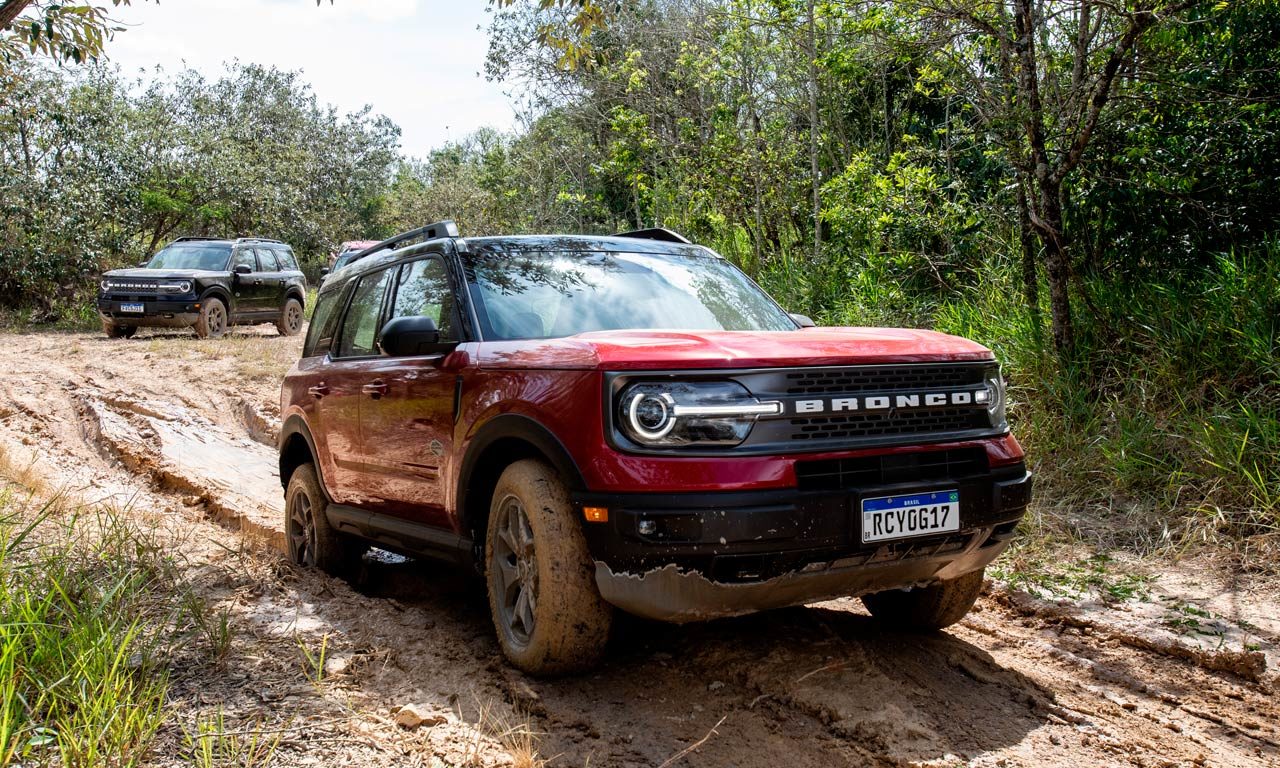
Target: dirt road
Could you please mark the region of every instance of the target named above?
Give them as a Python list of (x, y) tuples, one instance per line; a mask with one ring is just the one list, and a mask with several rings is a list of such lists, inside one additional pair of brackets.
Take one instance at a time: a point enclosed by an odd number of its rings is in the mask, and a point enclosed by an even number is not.
[[(539, 735), (538, 752), (554, 766), (657, 766), (701, 739), (706, 741), (671, 765), (805, 768), (857, 765), (1089, 766), (1280, 765), (1280, 709), (1275, 702), (1275, 627), (1263, 595), (1234, 590), (1243, 617), (1213, 645), (1182, 643), (1158, 627), (1133, 629), (1144, 612), (1124, 606), (1092, 612), (1052, 606), (995, 586), (966, 621), (945, 633), (922, 637), (882, 631), (852, 599), (684, 628), (624, 620), (602, 668), (590, 676), (549, 682), (526, 678), (503, 665), (477, 583), (439, 566), (373, 559), (355, 585), (291, 568), (269, 551), (279, 535), (281, 498), (272, 446), (280, 378), (301, 344), (263, 331), (238, 334), (221, 341), (198, 341), (185, 334), (146, 335), (126, 342), (88, 334), (0, 335), (0, 442), (53, 482), (89, 501), (109, 501), (183, 533), (179, 555), (197, 571), (207, 601), (226, 610), (236, 634), (229, 655), (216, 665), (194, 659), (174, 672), (173, 706), (180, 720), (220, 709), (231, 723), (274, 722), (289, 732), (275, 758), (280, 764), (517, 765), (522, 751), (502, 737), (503, 725), (527, 720)], [(408, 703), (429, 714), (428, 724), (410, 731), (393, 723), (395, 709)], [(307, 680), (302, 648), (326, 650), (323, 680)], [(177, 763), (182, 734), (176, 727), (162, 735), (160, 764)]]

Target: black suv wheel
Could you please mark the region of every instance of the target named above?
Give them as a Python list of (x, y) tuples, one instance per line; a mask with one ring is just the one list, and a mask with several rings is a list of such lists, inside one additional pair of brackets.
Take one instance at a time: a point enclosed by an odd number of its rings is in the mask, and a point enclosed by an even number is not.
[(104, 319), (102, 325), (104, 333), (110, 338), (131, 338), (137, 331), (137, 326), (118, 325)]
[(276, 323), (277, 331), (283, 336), (294, 336), (299, 333), (303, 325), (304, 316), (302, 304), (295, 298), (288, 298)]

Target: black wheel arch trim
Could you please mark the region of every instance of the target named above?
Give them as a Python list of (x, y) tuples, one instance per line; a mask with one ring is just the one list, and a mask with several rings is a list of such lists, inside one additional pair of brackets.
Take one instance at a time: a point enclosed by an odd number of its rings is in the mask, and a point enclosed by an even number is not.
[(285, 448), (294, 436), (301, 436), (306, 444), (322, 492), (326, 496), (326, 501), (333, 502), (328, 492), (323, 469), (319, 460), (314, 439), (303, 417), (295, 413), (287, 418), (281, 428), (278, 440), (278, 467), (280, 479), (282, 486), (287, 489), (288, 481), (285, 471)]
[(208, 288), (200, 294), (199, 301), (203, 302), (214, 297), (224, 304), (228, 314), (228, 322), (231, 315), (234, 311), (234, 303), (228, 291), (224, 288), (220, 286), (213, 286)]
[(495, 416), (484, 424), (470, 441), (459, 472), (454, 509), (464, 532), (468, 529), (470, 522), (467, 518), (467, 496), (480, 459), (491, 446), (504, 439), (516, 439), (529, 444), (546, 458), (560, 474), (571, 492), (585, 491), (585, 482), (576, 462), (560, 440), (549, 428), (530, 416), (508, 413)]

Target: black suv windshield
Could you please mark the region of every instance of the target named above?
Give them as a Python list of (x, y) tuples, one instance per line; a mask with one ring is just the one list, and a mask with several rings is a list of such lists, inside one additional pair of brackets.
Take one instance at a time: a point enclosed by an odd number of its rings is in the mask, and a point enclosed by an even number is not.
[(732, 264), (710, 255), (554, 251), (522, 254), (482, 253), (466, 256), (468, 278), (486, 338), (496, 340), (562, 337), (591, 331), (641, 329), (761, 331), (795, 330), (796, 326), (775, 302)]
[(201, 243), (181, 243), (168, 246), (155, 254), (147, 265), (147, 269), (171, 269), (220, 271), (225, 270), (231, 249), (229, 244)]

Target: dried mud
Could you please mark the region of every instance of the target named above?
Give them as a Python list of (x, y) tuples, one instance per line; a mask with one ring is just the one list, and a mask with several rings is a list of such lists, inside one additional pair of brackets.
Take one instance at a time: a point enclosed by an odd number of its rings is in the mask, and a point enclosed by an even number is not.
[[(917, 635), (885, 631), (850, 599), (706, 623), (676, 626), (619, 617), (605, 663), (591, 675), (553, 680), (534, 680), (510, 669), (499, 655), (480, 582), (443, 566), (388, 557), (367, 558), (361, 577), (349, 583), (289, 567), (271, 550), (281, 542), (281, 494), (271, 437), (277, 424), (279, 379), (301, 342), (251, 330), (220, 341), (197, 341), (178, 333), (147, 334), (133, 340), (110, 340), (91, 334), (0, 334), (0, 443), (56, 485), (88, 502), (111, 502), (172, 531), (176, 557), (189, 564), (206, 602), (227, 613), (237, 632), (227, 657), (216, 664), (194, 657), (174, 668), (171, 704), (178, 722), (161, 733), (156, 764), (181, 762), (183, 725), (220, 710), (238, 726), (272, 723), (282, 739), (275, 761), (283, 765), (507, 765), (516, 760), (502, 725), (528, 721), (552, 766), (656, 766), (706, 738), (673, 765), (828, 767), (835, 765), (1081, 766), (1280, 765), (1274, 628), (1251, 626), (1244, 636), (1218, 632), (1216, 644), (1172, 631), (1142, 605), (1095, 607), (1041, 601), (994, 584), (965, 621), (944, 633)], [(1231, 600), (1275, 617), (1265, 585), (1235, 582)], [(323, 680), (307, 679), (303, 647), (326, 650)], [(407, 704), (433, 724), (407, 731), (393, 720)]]

